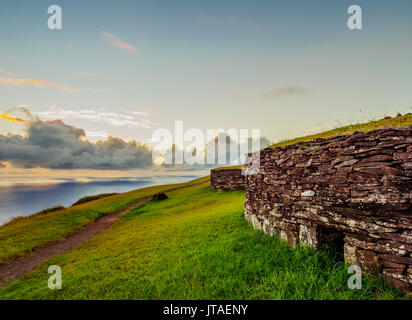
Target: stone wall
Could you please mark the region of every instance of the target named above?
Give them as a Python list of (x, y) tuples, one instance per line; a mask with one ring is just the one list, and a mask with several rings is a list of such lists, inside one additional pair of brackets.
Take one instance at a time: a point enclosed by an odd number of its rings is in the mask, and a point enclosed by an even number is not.
[(216, 169), (211, 171), (211, 186), (213, 190), (233, 191), (234, 190), (244, 190), (245, 184), (245, 177), (242, 173), (242, 169)]
[(412, 127), (391, 129), (380, 129), (365, 133), (358, 132), (347, 136), (339, 136), (328, 139), (320, 139), (279, 148), (267, 148), (260, 152), (260, 174), (246, 176), (245, 195), (246, 193), (245, 216), (254, 227), (272, 235), (278, 234), (291, 245), (299, 243), (321, 248), (331, 241), (341, 242), (345, 258), (349, 263), (359, 265), (367, 272), (377, 272), (393, 284), (407, 291), (412, 292)]

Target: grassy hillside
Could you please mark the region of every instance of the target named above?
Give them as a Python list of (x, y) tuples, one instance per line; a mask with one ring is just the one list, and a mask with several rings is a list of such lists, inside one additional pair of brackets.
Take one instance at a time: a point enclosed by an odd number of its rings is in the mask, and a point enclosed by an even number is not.
[[(149, 202), (128, 212), (111, 228), (72, 251), (46, 262), (34, 272), (0, 290), (0, 299), (387, 299), (406, 298), (401, 292), (389, 287), (378, 278), (364, 276), (362, 290), (349, 290), (347, 286), (348, 272), (341, 256), (332, 252), (316, 252), (309, 248), (290, 249), (282, 240), (264, 235), (252, 229), (243, 218), (244, 192), (212, 192), (209, 185), (195, 185), (209, 180), (209, 176), (183, 184), (151, 187), (125, 193), (88, 198), (69, 208), (55, 208), (27, 217), (18, 218), (0, 228), (0, 264), (17, 256), (29, 254), (34, 248), (65, 236), (100, 217), (115, 212), (144, 197), (180, 186), (191, 186), (168, 193), (170, 199), (159, 202)], [(412, 125), (412, 114), (393, 118), (339, 128), (322, 133), (282, 142), (272, 147), (279, 147), (299, 142), (385, 127), (405, 126)], [(63, 290), (50, 290), (47, 286), (47, 267), (55, 263), (63, 268)]]
[[(348, 135), (353, 133), (357, 131), (363, 132), (367, 132), (376, 129), (380, 128), (403, 127), (408, 126), (412, 126), (412, 114), (406, 114), (408, 115), (399, 116), (392, 118), (388, 118), (359, 124), (355, 124), (341, 127), (330, 130), (320, 133), (296, 138), (280, 142), (275, 144), (270, 147), (272, 148), (281, 147), (301, 142), (305, 142), (313, 140), (319, 138), (328, 138), (340, 135)], [(239, 165), (238, 166), (222, 167), (213, 170), (222, 170), (234, 168), (240, 168), (243, 166)]]
[[(168, 200), (147, 203), (129, 212), (111, 228), (72, 251), (45, 263), (38, 270), (0, 290), (0, 299), (234, 299), (391, 299), (404, 297), (400, 292), (389, 287), (377, 278), (363, 277), (363, 290), (348, 290), (347, 285), (347, 266), (332, 252), (317, 252), (308, 248), (293, 249), (281, 240), (264, 235), (252, 229), (243, 217), (244, 192), (212, 192), (208, 184), (170, 192)], [(63, 290), (50, 290), (47, 286), (47, 267), (52, 264), (61, 265), (63, 274)]]
[[(0, 264), (14, 257), (29, 254), (33, 249), (50, 241), (56, 240), (65, 236), (100, 217), (117, 211), (125, 207), (139, 199), (146, 197), (154, 193), (163, 191), (186, 184), (174, 184), (151, 187), (111, 196), (104, 197), (99, 199), (59, 210), (43, 211), (37, 214), (25, 217), (20, 217), (0, 227)], [(206, 181), (210, 178), (207, 177), (190, 181), (189, 185)]]
[(392, 118), (388, 118), (359, 124), (355, 124), (341, 127), (330, 130), (320, 133), (297, 138), (278, 143), (271, 146), (272, 148), (284, 146), (294, 144), (300, 142), (305, 142), (313, 140), (319, 138), (329, 138), (334, 136), (351, 134), (357, 131), (363, 132), (367, 132), (375, 129), (382, 128), (401, 127), (408, 126), (412, 126), (412, 114), (408, 114), (406, 115), (400, 116)]

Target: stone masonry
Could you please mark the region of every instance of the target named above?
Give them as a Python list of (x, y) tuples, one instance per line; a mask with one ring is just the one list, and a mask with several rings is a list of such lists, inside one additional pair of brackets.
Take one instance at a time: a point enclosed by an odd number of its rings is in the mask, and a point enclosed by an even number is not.
[(215, 170), (211, 170), (211, 186), (213, 190), (231, 191), (238, 190), (244, 190), (245, 186), (245, 177), (242, 173), (242, 169), (227, 169), (219, 170), (213, 169)]
[[(267, 148), (260, 152), (260, 170), (259, 174), (245, 176), (245, 217), (252, 223), (253, 227), (272, 235), (278, 234), (292, 246), (300, 243), (321, 249), (329, 241), (340, 241), (345, 258), (349, 263), (359, 265), (364, 271), (378, 273), (394, 285), (412, 293), (412, 127), (378, 129), (367, 133), (359, 132), (349, 135), (311, 141), (278, 148)], [(212, 171), (212, 186), (215, 181), (215, 189), (230, 190), (241, 186), (240, 171)]]

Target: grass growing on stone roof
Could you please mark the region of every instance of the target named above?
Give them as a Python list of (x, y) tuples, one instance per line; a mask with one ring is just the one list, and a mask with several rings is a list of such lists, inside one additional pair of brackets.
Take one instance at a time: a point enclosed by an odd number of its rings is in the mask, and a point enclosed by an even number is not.
[[(323, 139), (341, 135), (348, 135), (353, 133), (357, 131), (364, 132), (368, 132), (375, 129), (384, 128), (401, 127), (412, 126), (412, 114), (406, 114), (406, 115), (389, 118), (358, 124), (349, 125), (337, 128), (320, 133), (315, 134), (296, 138), (280, 142), (269, 147), (271, 148), (282, 147), (290, 145), (301, 142), (306, 142), (314, 140), (314, 139), (323, 138)], [(213, 170), (221, 170), (241, 168), (244, 166), (239, 165), (238, 166), (222, 167), (217, 168)]]
[(368, 132), (375, 129), (386, 128), (412, 126), (412, 113), (407, 115), (399, 116), (397, 117), (378, 120), (365, 123), (349, 125), (337, 128), (320, 133), (297, 138), (278, 143), (271, 146), (271, 148), (281, 147), (294, 144), (300, 142), (306, 142), (314, 140), (314, 139), (323, 138), (323, 139), (341, 135), (348, 135), (353, 133), (357, 131), (364, 132)]

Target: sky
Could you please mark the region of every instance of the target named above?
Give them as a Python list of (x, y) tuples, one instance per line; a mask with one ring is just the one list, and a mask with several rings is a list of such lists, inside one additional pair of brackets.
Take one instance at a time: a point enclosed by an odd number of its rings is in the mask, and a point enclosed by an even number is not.
[[(17, 106), (23, 106), (43, 120), (61, 119), (65, 124), (83, 129), (88, 140), (95, 141), (111, 136), (150, 143), (154, 130), (161, 128), (173, 128), (176, 120), (183, 120), (185, 128), (214, 129), (260, 129), (262, 135), (274, 142), (285, 139), (313, 133), (340, 125), (365, 121), (412, 110), (412, 62), (412, 1), (369, 0), (347, 1), (314, 0), (250, 1), (237, 0), (203, 1), (140, 1), (16, 0), (0, 2), (0, 111), (5, 112)], [(362, 7), (363, 30), (349, 30), (347, 26), (347, 9), (352, 3)], [(62, 6), (63, 30), (49, 30), (47, 8), (53, 4)], [(0, 120), (0, 135), (23, 133), (23, 124)]]

